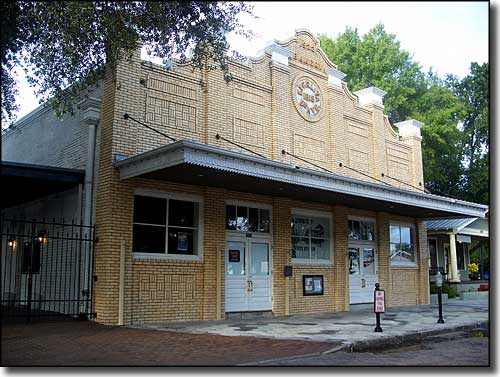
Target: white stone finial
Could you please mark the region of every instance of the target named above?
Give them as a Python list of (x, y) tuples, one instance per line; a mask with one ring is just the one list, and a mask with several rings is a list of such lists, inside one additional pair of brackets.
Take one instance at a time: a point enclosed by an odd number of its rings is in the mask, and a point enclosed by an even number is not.
[(404, 137), (409, 136), (414, 136), (421, 137), (421, 133), (420, 129), (425, 125), (421, 122), (413, 119), (409, 120), (408, 120), (396, 123), (393, 125), (399, 129), (399, 134)]
[(373, 86), (353, 92), (353, 94), (357, 96), (359, 100), (359, 104), (363, 106), (364, 105), (368, 105), (372, 104), (383, 105), (383, 97), (388, 93)]
[(258, 53), (259, 56), (262, 52), (270, 53), (272, 61), (277, 62), (286, 66), (288, 66), (288, 59), (294, 55), (294, 53), (290, 50), (279, 45), (273, 42)]
[(334, 86), (337, 87), (341, 88), (342, 86), (342, 81), (347, 75), (344, 73), (332, 67), (328, 67), (327, 69), (328, 77), (328, 82)]

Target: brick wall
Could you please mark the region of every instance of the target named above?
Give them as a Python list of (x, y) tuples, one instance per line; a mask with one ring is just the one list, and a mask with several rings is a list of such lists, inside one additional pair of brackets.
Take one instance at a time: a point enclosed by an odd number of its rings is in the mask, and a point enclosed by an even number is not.
[[(414, 182), (421, 168), (412, 150), (418, 146), (401, 140), (384, 118), (383, 107), (360, 107), (345, 85), (337, 89), (327, 83), (326, 68), (329, 64), (312, 36), (306, 32), (301, 32), (282, 45), (294, 53), (287, 67), (271, 61), (270, 53), (251, 60), (249, 64), (230, 63), (234, 80), (225, 84), (220, 72), (192, 70), (189, 64), (176, 64), (170, 72), (160, 66), (141, 61), (138, 52), (131, 61), (121, 63), (114, 72), (108, 72), (105, 80), (99, 144), (100, 157), (96, 207), (97, 230), (95, 304), (99, 322), (115, 324), (118, 318), (118, 284), (120, 243), (126, 241), (125, 323), (183, 320), (214, 319), (224, 316), (225, 258), (225, 203), (226, 199), (243, 200), (273, 205), (273, 310), (276, 316), (285, 314), (288, 301), (290, 314), (314, 311), (340, 311), (349, 309), (347, 262), (347, 217), (351, 214), (367, 214), (362, 211), (326, 204), (299, 202), (283, 197), (267, 197), (209, 187), (194, 186), (137, 178), (120, 181), (112, 162), (116, 153), (130, 157), (160, 147), (171, 141), (123, 117), (124, 112), (177, 139), (187, 139), (241, 152), (240, 148), (214, 138), (217, 133), (273, 159), (311, 168), (308, 164), (280, 153), (282, 149), (295, 153), (337, 173), (366, 180), (370, 178), (338, 166), (340, 161), (380, 180), (380, 173), (390, 170), (400, 174), (402, 165), (407, 161), (409, 183)], [(140, 188), (195, 194), (203, 197), (204, 229), (203, 256), (202, 261), (151, 260), (134, 258), (131, 251), (132, 239), (133, 193)], [(333, 223), (334, 264), (321, 266), (293, 265), (294, 272), (288, 283), (289, 298), (284, 297), (287, 290), (283, 269), (290, 262), (291, 239), (290, 221), (292, 207), (331, 212)], [(379, 276), (381, 286), (389, 292), (388, 299), (397, 304), (418, 300), (425, 303), (424, 263), (411, 271), (417, 284), (415, 290), (393, 283), (401, 278), (389, 263), (389, 222), (392, 217), (384, 213), (369, 213), (377, 222)], [(323, 106), (317, 119), (309, 121), (299, 114), (292, 95), (299, 77), (314, 81), (320, 92)], [(324, 296), (302, 296), (302, 278), (304, 274), (322, 274), (324, 278)], [(388, 154), (397, 167), (390, 167)], [(418, 250), (423, 255), (426, 251), (426, 245)], [(217, 313), (218, 295), (221, 309)], [(419, 239), (426, 233), (419, 230)]]
[[(2, 132), (2, 147), (1, 156), (3, 161), (9, 161), (76, 169), (84, 169), (86, 165), (88, 132), (88, 126), (80, 123), (82, 112), (76, 108), (73, 115), (66, 113), (59, 119), (55, 114), (50, 106), (46, 107), (42, 105), (16, 122), (14, 126)], [(91, 91), (91, 97), (102, 98), (102, 87), (100, 86)]]

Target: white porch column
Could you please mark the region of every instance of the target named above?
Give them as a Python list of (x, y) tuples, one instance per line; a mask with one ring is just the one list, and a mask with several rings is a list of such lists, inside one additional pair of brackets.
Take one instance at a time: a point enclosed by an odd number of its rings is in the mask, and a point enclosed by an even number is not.
[(458, 274), (457, 258), (456, 253), (456, 241), (454, 232), (449, 234), (450, 244), (450, 256), (451, 274), (450, 281), (453, 282), (460, 282), (460, 278)]

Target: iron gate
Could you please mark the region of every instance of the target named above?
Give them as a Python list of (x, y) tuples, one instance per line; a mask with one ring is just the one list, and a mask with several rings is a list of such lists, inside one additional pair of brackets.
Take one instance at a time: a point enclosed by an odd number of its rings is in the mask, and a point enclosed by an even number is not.
[(93, 318), (92, 291), (94, 256), (95, 227), (55, 220), (51, 222), (8, 218), (1, 218), (1, 233), (2, 237), (1, 252), (2, 267), (1, 272), (1, 301), (2, 319), (22, 318), (28, 320), (46, 318)]

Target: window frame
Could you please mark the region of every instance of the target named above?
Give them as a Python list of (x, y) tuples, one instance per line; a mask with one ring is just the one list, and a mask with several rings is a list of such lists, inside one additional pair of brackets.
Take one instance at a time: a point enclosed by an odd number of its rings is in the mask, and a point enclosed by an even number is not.
[[(415, 224), (405, 222), (395, 221), (390, 221), (388, 230), (389, 234), (389, 255), (391, 266), (398, 267), (407, 267), (418, 268), (418, 248), (416, 234), (416, 229)], [(414, 262), (409, 262), (393, 261), (391, 257), (392, 255), (390, 251), (390, 245), (394, 242), (391, 242), (391, 233), (390, 228), (391, 226), (406, 227), (410, 228), (410, 239), (413, 238), (414, 242), (413, 246), (414, 246)]]
[[(333, 216), (331, 212), (313, 210), (298, 208), (292, 208), (291, 213), (291, 219), (295, 216), (303, 216), (308, 218), (313, 217), (328, 218), (329, 224), (329, 238), (330, 254), (329, 259), (316, 259), (316, 260), (304, 258), (293, 258), (291, 255), (292, 249), (290, 249), (290, 259), (292, 264), (303, 265), (334, 265), (334, 244), (333, 235), (334, 237), (333, 228)], [(290, 239), (291, 241), (293, 236), (291, 232), (291, 226), (290, 228)], [(309, 240), (311, 240), (311, 234), (309, 235)]]
[[(269, 227), (269, 232), (262, 232), (242, 231), (235, 229), (225, 229), (226, 234), (233, 235), (237, 235), (252, 234), (252, 237), (259, 238), (273, 238), (273, 212), (272, 205), (263, 203), (235, 200), (229, 199), (226, 200), (224, 209), (226, 214), (226, 207), (229, 206), (244, 207), (251, 208), (255, 208), (260, 210), (264, 209), (269, 211), (269, 218), (270, 222)], [(224, 222), (225, 226), (227, 220), (225, 217)]]
[[(158, 198), (166, 200), (165, 227), (166, 231), (165, 240), (165, 253), (153, 253), (135, 252), (133, 249), (133, 238), (132, 241), (132, 254), (134, 259), (174, 260), (196, 261), (203, 262), (204, 216), (204, 202), (203, 197), (199, 195), (189, 194), (142, 189), (138, 189), (134, 191), (133, 196), (144, 196)], [(168, 250), (169, 206), (169, 200), (174, 200), (194, 202), (198, 204), (198, 228), (193, 228), (189, 227), (189, 229), (197, 229), (198, 232), (196, 245), (197, 251), (196, 255), (173, 254), (169, 254)], [(133, 215), (132, 211), (132, 227), (134, 226)], [(176, 226), (171, 226), (175, 228), (180, 228)], [(142, 224), (147, 226), (149, 224)], [(155, 226), (153, 223), (151, 226)]]
[(366, 217), (350, 215), (348, 217), (348, 222), (350, 221), (369, 222), (374, 224), (374, 238), (373, 240), (351, 239), (349, 236), (349, 223), (348, 226), (348, 232), (347, 236), (348, 242), (349, 244), (353, 243), (370, 244), (378, 245), (377, 228), (377, 222), (375, 218), (370, 217)]

